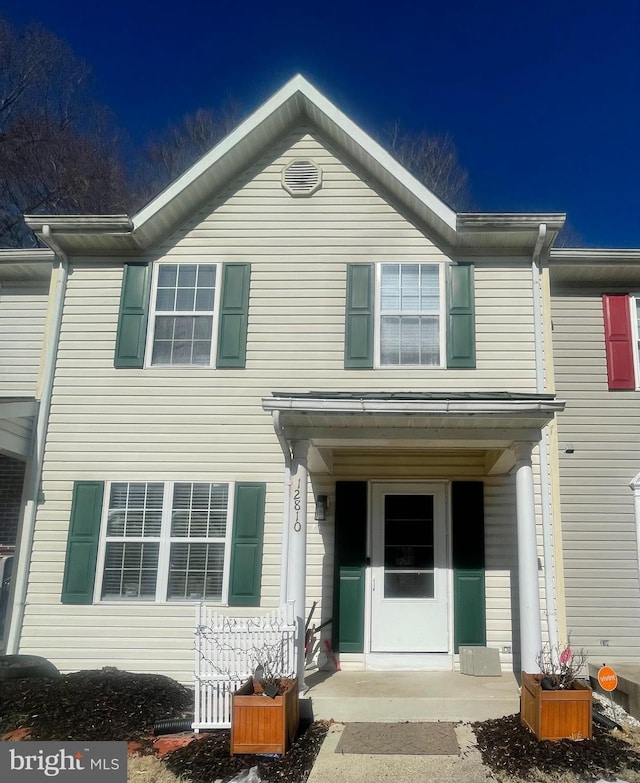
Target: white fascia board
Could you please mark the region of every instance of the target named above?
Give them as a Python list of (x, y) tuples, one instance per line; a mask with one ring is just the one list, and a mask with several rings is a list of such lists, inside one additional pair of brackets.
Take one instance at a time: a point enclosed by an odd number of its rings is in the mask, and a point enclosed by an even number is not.
[(2, 248), (0, 251), (0, 264), (4, 264), (17, 263), (21, 264), (32, 263), (36, 264), (41, 263), (51, 263), (54, 259), (55, 255), (51, 249), (47, 248)]
[(592, 264), (622, 264), (620, 263), (632, 264), (640, 262), (640, 248), (624, 249), (589, 248), (559, 248), (550, 250), (550, 256), (549, 260), (550, 264), (567, 265), (573, 264), (577, 265)]
[(258, 127), (268, 117), (292, 98), (299, 89), (298, 80), (302, 78), (298, 76), (291, 80), (202, 157), (137, 213), (133, 216), (134, 230), (142, 228), (146, 222), (164, 207), (180, 195), (182, 191), (201, 176), (243, 139)]
[(132, 219), (127, 215), (24, 215), (25, 222), (30, 229), (39, 234), (43, 231), (43, 226), (48, 225), (53, 232), (66, 233), (92, 234), (97, 233), (129, 233), (133, 227)]
[(468, 415), (489, 414), (526, 416), (532, 414), (543, 414), (552, 415), (565, 409), (565, 402), (556, 400), (540, 401), (509, 400), (505, 401), (450, 400), (412, 401), (365, 400), (361, 399), (348, 400), (326, 399), (302, 399), (286, 398), (262, 398), (262, 406), (265, 411), (290, 411), (316, 413), (354, 414), (358, 413), (371, 414)]
[(458, 213), (457, 218), (457, 226), (459, 230), (497, 229), (526, 230), (536, 229), (541, 224), (546, 224), (549, 230), (560, 230), (564, 225), (566, 218), (566, 213)]
[(298, 76), (294, 80), (298, 85), (299, 91), (329, 119), (356, 143), (382, 167), (410, 192), (421, 201), (451, 229), (455, 232), (457, 213), (449, 207), (419, 181), (386, 150), (333, 104), (314, 87), (302, 77)]
[(287, 104), (300, 96), (300, 110), (306, 101), (327, 117), (335, 126), (347, 135), (384, 169), (430, 209), (454, 232), (456, 224), (456, 213), (417, 180), (386, 151), (328, 100), (301, 75), (297, 75), (286, 84), (234, 130), (194, 164), (183, 174), (133, 217), (134, 230), (139, 230), (159, 211), (178, 197), (183, 190), (200, 177), (235, 146), (251, 134), (275, 112), (282, 111)]

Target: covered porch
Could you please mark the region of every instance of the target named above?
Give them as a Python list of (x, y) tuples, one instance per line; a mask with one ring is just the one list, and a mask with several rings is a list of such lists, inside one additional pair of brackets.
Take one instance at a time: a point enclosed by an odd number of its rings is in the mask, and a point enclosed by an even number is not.
[[(465, 639), (458, 631), (463, 611), (472, 619), (485, 596), (484, 553), (486, 542), (500, 533), (495, 523), (486, 536), (482, 533), (483, 485), (499, 483), (503, 489), (499, 513), (513, 537), (513, 551), (500, 567), (509, 571), (513, 604), (500, 622), (509, 623), (515, 644), (514, 669), (534, 672), (543, 637), (537, 524), (542, 516), (535, 500), (548, 491), (549, 479), (546, 444), (532, 455), (543, 441), (545, 427), (564, 406), (551, 395), (500, 393), (354, 393), (339, 392), (277, 393), (263, 400), (263, 408), (273, 414), (274, 427), (285, 457), (285, 502), (281, 599), (294, 602), (301, 639), (305, 620), (304, 606), (321, 597), (324, 618), (333, 615), (335, 650), (350, 669), (393, 671), (401, 668), (455, 675), (458, 644), (485, 644), (480, 626), (474, 640)], [(325, 557), (326, 581), (335, 585), (320, 596), (307, 594), (308, 520), (307, 490), (311, 486), (316, 501), (326, 486), (335, 505), (335, 549), (344, 530), (349, 530), (348, 557), (341, 560), (335, 553)], [(424, 530), (414, 541), (398, 541), (393, 532), (403, 526), (405, 531)], [(349, 639), (345, 635), (344, 610), (349, 605), (349, 633), (360, 616), (362, 626)], [(417, 462), (411, 466), (398, 455), (408, 455)], [(553, 568), (550, 560), (544, 563), (545, 574)], [(297, 671), (303, 671), (302, 649)], [(423, 633), (405, 633), (420, 626)], [(408, 469), (399, 473), (398, 462)]]
[(519, 686), (514, 673), (504, 672), (499, 676), (482, 677), (465, 675), (458, 672), (398, 671), (338, 671), (334, 672), (316, 671), (306, 676), (307, 691), (300, 705), (316, 719), (332, 719), (337, 722), (408, 721), (478, 721), (510, 715), (519, 711)]

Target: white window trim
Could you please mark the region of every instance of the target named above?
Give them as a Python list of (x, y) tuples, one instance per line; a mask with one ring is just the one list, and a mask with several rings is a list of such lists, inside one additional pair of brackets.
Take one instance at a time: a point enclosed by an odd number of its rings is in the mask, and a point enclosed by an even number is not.
[[(171, 259), (166, 257), (153, 263), (150, 301), (149, 308), (149, 318), (146, 339), (144, 368), (154, 370), (183, 370), (187, 368), (192, 371), (203, 370), (208, 370), (216, 367), (216, 363), (221, 296), (223, 266), (222, 262), (214, 261), (210, 259), (197, 259), (189, 258)], [(153, 345), (155, 332), (156, 308), (159, 269), (161, 265), (203, 265), (216, 266), (216, 278), (212, 324), (211, 350), (210, 363), (205, 365), (185, 364), (152, 364)]]
[[(235, 493), (235, 481), (198, 479), (150, 479), (130, 478), (124, 479), (105, 480), (104, 491), (94, 589), (93, 603), (104, 605), (142, 605), (146, 606), (158, 604), (171, 605), (192, 605), (200, 599), (168, 599), (167, 595), (169, 568), (170, 544), (179, 540), (200, 543), (207, 543), (224, 539), (198, 538), (175, 538), (170, 535), (170, 515), (172, 504), (172, 493), (175, 483), (195, 483), (226, 484), (228, 488), (228, 495), (223, 573), (223, 580), (221, 600), (217, 603), (207, 598), (207, 603), (223, 606), (227, 606), (228, 602)], [(112, 483), (163, 483), (163, 501), (161, 533), (159, 539), (159, 547), (155, 599), (101, 599), (107, 539), (107, 522)], [(131, 537), (131, 541), (155, 541), (156, 537), (138, 538)]]
[[(389, 260), (375, 264), (374, 328), (374, 368), (393, 371), (397, 369), (416, 369), (422, 371), (432, 371), (446, 368), (446, 265), (445, 261), (429, 260)], [(439, 333), (439, 351), (440, 361), (438, 365), (430, 365), (412, 364), (382, 365), (380, 360), (381, 340), (381, 288), (382, 266), (391, 264), (408, 265), (413, 264), (439, 266), (439, 322), (440, 326)]]
[(638, 318), (636, 312), (636, 302), (640, 300), (640, 293), (630, 293), (627, 298), (628, 302), (630, 320), (633, 344), (633, 354), (634, 370), (635, 386), (636, 390), (640, 390), (640, 359), (639, 355), (640, 345), (640, 331), (638, 327)]

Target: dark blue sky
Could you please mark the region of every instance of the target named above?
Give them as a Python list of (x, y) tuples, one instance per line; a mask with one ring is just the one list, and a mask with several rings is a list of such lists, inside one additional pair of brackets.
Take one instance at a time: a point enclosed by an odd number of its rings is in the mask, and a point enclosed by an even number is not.
[(194, 0), (164, 4), (159, 0), (112, 0), (108, 3), (73, 0), (0, 0), (0, 13), (18, 26), (36, 20), (54, 32), (93, 67), (100, 99), (114, 110), (119, 123), (138, 142), (199, 107), (219, 108), (226, 99), (236, 99), (248, 114), (298, 71), (363, 128), (374, 134), (396, 120), (406, 129), (451, 133), (469, 175), (475, 206), (482, 211), (563, 211), (586, 244), (601, 247), (640, 247), (640, 0), (538, 0), (531, 2), (401, 0), (324, 2)]

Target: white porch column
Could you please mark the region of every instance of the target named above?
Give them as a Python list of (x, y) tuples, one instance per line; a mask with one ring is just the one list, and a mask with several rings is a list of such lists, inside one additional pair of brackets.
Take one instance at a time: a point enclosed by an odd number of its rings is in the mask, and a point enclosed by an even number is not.
[(298, 682), (300, 691), (304, 690), (304, 669), (305, 659), (304, 652), (306, 592), (307, 496), (308, 470), (307, 459), (309, 445), (308, 441), (297, 441), (292, 444), (291, 489), (289, 517), (289, 577), (287, 585), (287, 599), (295, 602), (294, 610), (298, 632), (297, 669)]
[(518, 574), (520, 625), (521, 660), (521, 670), (534, 674), (540, 670), (535, 659), (542, 646), (538, 563), (533, 473), (531, 460), (532, 444), (527, 442), (515, 443), (513, 447), (516, 458), (516, 502), (517, 524)]

